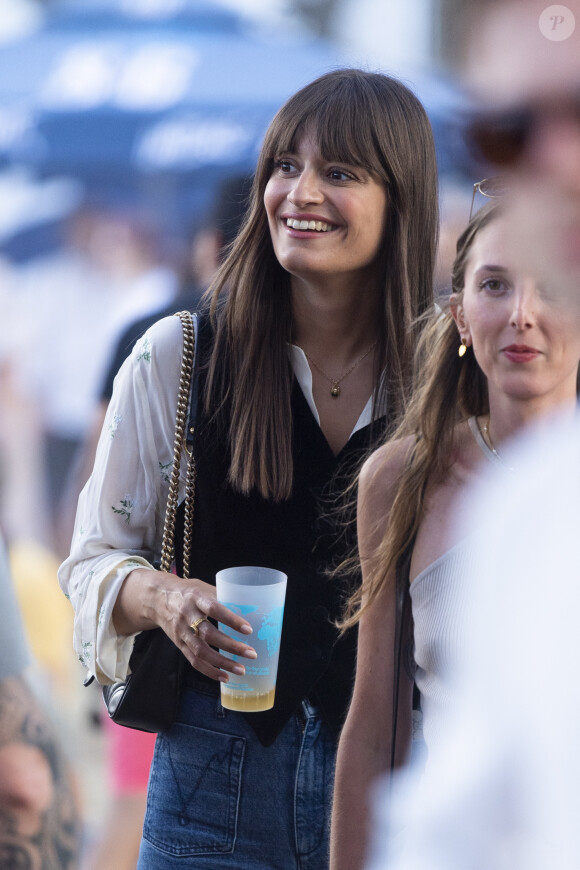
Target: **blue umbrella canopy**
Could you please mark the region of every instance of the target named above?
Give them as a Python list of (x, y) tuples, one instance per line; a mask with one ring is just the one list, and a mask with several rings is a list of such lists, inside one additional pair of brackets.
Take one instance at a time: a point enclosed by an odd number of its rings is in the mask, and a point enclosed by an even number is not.
[(90, 3), (80, 7), (67, 5), (56, 11), (41, 33), (4, 46), (0, 53), (0, 118), (6, 131), (0, 142), (0, 151), (9, 161), (22, 161), (52, 172), (70, 171), (88, 175), (131, 169), (138, 172), (186, 171), (213, 166), (251, 166), (266, 125), (280, 104), (296, 89), (339, 63), (338, 53), (325, 43), (280, 41), (257, 32), (242, 18), (216, 5), (173, 3), (174, 14), (137, 16), (121, 9)]
[[(34, 170), (39, 178), (66, 174), (81, 181), (89, 197), (106, 203), (127, 201), (153, 208), (171, 230), (200, 221), (223, 177), (252, 171), (265, 129), (280, 105), (296, 90), (319, 75), (344, 63), (337, 49), (321, 40), (285, 37), (280, 28), (267, 32), (230, 9), (208, 0), (63, 0), (52, 7), (44, 26), (32, 35), (0, 45), (0, 166), (21, 165)], [(441, 170), (461, 170), (464, 157), (453, 116), (456, 106), (454, 88), (424, 77), (415, 89), (424, 102), (434, 126)]]
[(283, 100), (308, 81), (342, 63), (335, 48), (315, 39), (284, 39), (282, 34), (266, 33), (235, 12), (214, 3), (189, 0), (86, 0), (55, 5), (40, 31), (0, 46), (0, 166), (21, 165), (34, 170), (39, 178), (66, 174), (82, 181), (89, 199), (105, 205), (129, 203), (154, 210), (172, 233), (201, 221), (222, 178), (252, 171), (265, 129)]
[(173, 24), (184, 24), (193, 25), (198, 29), (218, 28), (223, 32), (229, 29), (234, 30), (238, 28), (241, 20), (239, 13), (215, 0), (61, 0), (54, 6), (51, 20), (61, 27), (107, 27), (113, 19), (116, 25), (126, 25), (130, 26), (136, 22), (156, 26), (169, 21)]

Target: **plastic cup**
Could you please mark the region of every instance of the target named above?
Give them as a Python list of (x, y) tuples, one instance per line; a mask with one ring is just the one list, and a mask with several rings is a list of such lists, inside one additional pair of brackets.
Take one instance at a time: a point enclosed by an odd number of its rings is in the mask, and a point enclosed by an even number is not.
[(287, 580), (287, 575), (280, 571), (263, 567), (243, 566), (220, 570), (216, 576), (216, 587), (218, 601), (237, 614), (241, 615), (253, 627), (253, 634), (249, 636), (241, 634), (219, 622), (219, 629), (230, 637), (251, 643), (257, 654), (256, 660), (237, 656), (221, 650), (223, 655), (244, 665), (246, 673), (242, 676), (228, 673), (229, 681), (221, 684), (221, 702), (224, 707), (235, 711), (256, 712), (270, 709), (274, 704), (276, 682)]

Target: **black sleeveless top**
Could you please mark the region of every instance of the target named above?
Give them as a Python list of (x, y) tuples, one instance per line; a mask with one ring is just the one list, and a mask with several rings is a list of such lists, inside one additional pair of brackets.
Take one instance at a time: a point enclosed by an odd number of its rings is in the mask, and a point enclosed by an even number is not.
[[(233, 490), (228, 481), (229, 455), (227, 439), (215, 420), (209, 420), (198, 402), (195, 443), (197, 477), (189, 575), (215, 585), (215, 573), (221, 569), (238, 565), (254, 565), (275, 568), (288, 574), (285, 609), (274, 707), (269, 711), (244, 714), (263, 744), (271, 744), (302, 700), (309, 696), (320, 708), (327, 725), (337, 736), (343, 723), (351, 695), (355, 669), (356, 631), (352, 629), (340, 638), (332, 622), (340, 615), (348, 590), (344, 582), (329, 575), (329, 569), (352, 551), (355, 541), (353, 528), (339, 528), (334, 508), (371, 444), (384, 428), (384, 419), (355, 433), (336, 458), (311, 411), (298, 383), (294, 381), (292, 397), (294, 480), (292, 498), (277, 504), (254, 493), (245, 496)], [(205, 316), (199, 323), (199, 395), (203, 395), (205, 380), (203, 361), (207, 360), (212, 340), (211, 328)], [(176, 525), (176, 551), (182, 553), (183, 511), (180, 507)], [(215, 690), (216, 682), (196, 673), (196, 682), (207, 680)], [(182, 569), (177, 555), (178, 572)]]

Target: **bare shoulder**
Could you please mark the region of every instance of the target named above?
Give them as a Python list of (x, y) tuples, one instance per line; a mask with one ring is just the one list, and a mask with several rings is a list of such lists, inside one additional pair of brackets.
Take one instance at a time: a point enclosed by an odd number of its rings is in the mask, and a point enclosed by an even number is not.
[(359, 481), (359, 499), (380, 500), (382, 507), (392, 499), (393, 492), (404, 468), (414, 444), (414, 439), (411, 435), (404, 438), (388, 442), (373, 452), (365, 462), (361, 470)]
[(372, 554), (380, 544), (387, 526), (398, 482), (414, 442), (414, 438), (410, 437), (387, 443), (371, 454), (361, 470), (358, 494), (357, 521), (360, 557), (364, 560)]

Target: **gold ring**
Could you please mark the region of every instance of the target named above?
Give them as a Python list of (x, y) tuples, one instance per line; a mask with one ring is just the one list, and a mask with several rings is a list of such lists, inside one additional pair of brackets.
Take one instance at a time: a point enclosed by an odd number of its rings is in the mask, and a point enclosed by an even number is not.
[(199, 637), (199, 627), (202, 622), (208, 619), (207, 615), (203, 615), (192, 622), (190, 626), (194, 633), (196, 637)]

